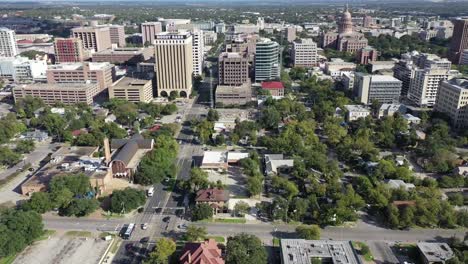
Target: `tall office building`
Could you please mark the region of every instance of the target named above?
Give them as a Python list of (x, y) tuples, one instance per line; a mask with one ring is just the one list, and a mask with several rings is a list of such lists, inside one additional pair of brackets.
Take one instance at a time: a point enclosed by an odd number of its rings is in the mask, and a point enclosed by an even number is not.
[(162, 32), (162, 23), (160, 22), (146, 22), (141, 24), (142, 41), (144, 45), (146, 43), (152, 44), (154, 42), (155, 38), (156, 35)]
[(355, 73), (354, 88), (355, 93), (357, 98), (361, 103), (366, 104), (371, 104), (373, 100), (377, 100), (381, 103), (392, 103), (398, 101), (401, 91), (402, 82), (394, 77), (386, 75), (371, 75), (357, 72), (359, 73)]
[(155, 60), (156, 62), (155, 69), (157, 84), (157, 95), (167, 97), (173, 92), (177, 93), (182, 97), (187, 97), (190, 95), (192, 87), (193, 60), (192, 51), (192, 37), (189, 32), (177, 33), (164, 32), (155, 36)]
[(378, 53), (379, 52), (375, 49), (369, 46), (368, 47), (362, 48), (357, 51), (356, 56), (357, 62), (359, 62), (361, 64), (366, 65), (370, 63), (370, 62), (377, 61)]
[(103, 27), (95, 26), (93, 27), (81, 27), (73, 28), (71, 31), (72, 37), (81, 39), (83, 44), (83, 48), (87, 50), (91, 50), (96, 52), (110, 48), (111, 48), (112, 44), (110, 31), (109, 27)]
[(366, 14), (363, 18), (363, 27), (369, 28), (368, 27), (372, 26), (373, 22), (373, 18), (371, 16), (367, 15)]
[(109, 29), (111, 44), (115, 44), (119, 46), (117, 47), (124, 47), (126, 46), (125, 33), (124, 26), (120, 25), (107, 25), (103, 27), (108, 27)]
[(444, 113), (450, 117), (453, 126), (460, 128), (464, 128), (468, 127), (468, 80), (464, 79), (454, 79), (447, 81), (442, 81), (439, 89), (437, 99), (434, 108), (435, 111)]
[(293, 42), (292, 57), (294, 66), (305, 67), (313, 67), (317, 65), (318, 61), (317, 44), (311, 39), (300, 39)]
[(204, 31), (195, 29), (192, 33), (192, 38), (193, 44), (192, 42), (193, 60), (193, 74), (196, 75), (202, 75), (203, 71), (204, 53), (204, 43), (203, 32)]
[(54, 46), (56, 63), (82, 62), (84, 59), (83, 49), (83, 45), (81, 39), (75, 38), (56, 38), (54, 41)]
[(249, 81), (249, 59), (246, 53), (238, 53), (234, 52), (228, 53), (229, 52), (224, 52), (219, 55), (218, 62), (218, 67), (219, 85), (225, 85), (238, 86)]
[(278, 43), (266, 38), (263, 38), (258, 41), (256, 45), (255, 62), (255, 81), (260, 82), (266, 80), (271, 80), (279, 78), (280, 74), (279, 53), (279, 47)]
[(408, 98), (414, 103), (419, 106), (432, 106), (435, 104), (440, 83), (448, 78), (448, 71), (444, 69), (432, 69), (428, 68), (424, 69), (418, 69), (413, 72), (408, 93)]
[(19, 54), (18, 48), (16, 43), (16, 39), (15, 32), (12, 30), (5, 28), (0, 28), (0, 57), (13, 57)]
[(292, 26), (285, 28), (285, 33), (287, 41), (290, 42), (294, 41), (296, 38), (296, 27)]
[(463, 50), (468, 49), (468, 18), (459, 18), (452, 21), (454, 25), (453, 34), (450, 45), (449, 50), (449, 58), (453, 64), (459, 64)]
[(410, 83), (413, 73), (413, 60), (408, 60), (402, 59), (394, 65), (394, 72), (393, 76), (398, 79), (402, 81), (402, 85), (401, 94), (402, 96), (406, 97), (408, 93), (410, 85)]

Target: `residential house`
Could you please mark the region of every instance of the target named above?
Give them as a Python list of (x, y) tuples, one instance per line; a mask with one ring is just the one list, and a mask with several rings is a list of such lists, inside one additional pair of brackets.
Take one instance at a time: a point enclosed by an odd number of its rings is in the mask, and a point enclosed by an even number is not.
[(207, 189), (203, 189), (197, 192), (195, 200), (196, 204), (201, 204), (205, 203), (210, 205), (213, 209), (213, 214), (223, 213), (227, 211), (227, 206), (229, 199), (229, 191), (227, 190), (215, 188), (211, 188)]
[(265, 164), (265, 174), (268, 175), (277, 175), (290, 169), (294, 166), (294, 160), (292, 159), (284, 159), (284, 158), (283, 154), (265, 154), (264, 158)]
[(218, 243), (213, 239), (208, 239), (203, 242), (199, 243), (186, 243), (181, 256), (179, 259), (179, 264), (224, 264), (225, 262), (222, 256), (222, 250), (218, 247)]

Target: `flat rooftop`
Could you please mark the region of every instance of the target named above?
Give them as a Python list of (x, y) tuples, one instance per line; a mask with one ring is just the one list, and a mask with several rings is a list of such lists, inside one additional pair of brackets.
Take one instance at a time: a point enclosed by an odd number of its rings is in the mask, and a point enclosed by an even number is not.
[(14, 88), (14, 90), (19, 89), (29, 89), (48, 90), (85, 90), (89, 89), (96, 88), (97, 84), (98, 83), (93, 83), (89, 81), (81, 83), (41, 83), (27, 84), (19, 86)]
[(227, 152), (223, 151), (205, 151), (204, 154), (202, 162), (202, 164), (209, 164), (226, 163), (227, 161)]
[(372, 82), (400, 82), (401, 84), (401, 81), (392, 76), (388, 75), (372, 75)]
[(92, 55), (103, 55), (120, 54), (125, 55), (129, 54), (133, 54), (137, 55), (143, 53), (144, 50), (149, 48), (141, 48), (135, 47), (137, 48), (124, 48), (108, 49), (97, 52)]
[(370, 110), (364, 106), (362, 105), (346, 105), (344, 106), (348, 111), (353, 112), (370, 112)]
[(283, 264), (313, 264), (312, 260), (315, 258), (320, 258), (324, 263), (345, 264), (359, 264), (361, 263), (354, 250), (350, 241), (313, 240), (295, 239), (281, 239), (281, 255)]
[(424, 242), (422, 243), (418, 243), (417, 245), (419, 250), (424, 257), (431, 263), (437, 263), (441, 262), (446, 263), (444, 262), (450, 259), (453, 258), (454, 254), (452, 250), (447, 243), (430, 243)]
[(119, 88), (117, 87), (139, 86), (144, 86), (152, 81), (149, 79), (135, 78), (127, 76), (124, 76), (115, 82), (115, 83), (111, 86)]
[[(86, 63), (63, 63), (59, 64), (51, 65), (48, 66), (48, 70), (67, 70), (65, 71), (74, 70), (82, 70), (85, 64)], [(91, 70), (101, 70), (107, 67), (111, 66), (111, 64), (107, 62), (85, 62), (88, 63), (90, 71)]]

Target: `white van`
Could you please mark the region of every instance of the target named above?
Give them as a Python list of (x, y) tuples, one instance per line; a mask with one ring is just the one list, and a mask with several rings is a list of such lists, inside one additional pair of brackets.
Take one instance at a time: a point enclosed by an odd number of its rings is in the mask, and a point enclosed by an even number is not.
[(148, 189), (147, 194), (148, 197), (152, 197), (154, 193), (154, 187), (150, 187), (150, 189)]

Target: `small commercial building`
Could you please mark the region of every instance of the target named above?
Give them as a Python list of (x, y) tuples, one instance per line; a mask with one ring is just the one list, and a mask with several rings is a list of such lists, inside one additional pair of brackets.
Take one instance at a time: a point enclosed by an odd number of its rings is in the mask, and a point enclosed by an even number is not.
[(215, 99), (216, 105), (220, 107), (225, 106), (244, 105), (252, 101), (252, 89), (250, 81), (239, 86), (218, 85), (216, 89)]
[(124, 76), (109, 87), (109, 98), (111, 99), (116, 98), (136, 103), (141, 102), (149, 103), (153, 98), (153, 85), (151, 79), (145, 79), (135, 78)]
[(223, 151), (205, 151), (204, 154), (200, 168), (205, 169), (223, 169), (227, 170), (228, 166), (227, 156), (227, 152)]
[(349, 121), (354, 121), (360, 118), (364, 118), (370, 115), (371, 113), (369, 109), (364, 106), (360, 105), (345, 105), (347, 112), (346, 120)]
[(277, 175), (290, 169), (293, 168), (294, 164), (294, 160), (292, 159), (284, 159), (284, 158), (283, 154), (265, 154), (264, 158), (265, 166), (265, 174), (268, 175)]
[(269, 91), (272, 97), (273, 96), (284, 96), (285, 92), (285, 89), (283, 83), (279, 81), (265, 81), (267, 82), (262, 82), (261, 85), (262, 90)]
[(388, 116), (392, 116), (396, 113), (405, 114), (407, 109), (405, 105), (401, 104), (382, 104), (380, 108), (379, 109), (378, 118), (380, 118)]
[(362, 263), (352, 245), (351, 241), (319, 240), (289, 239), (280, 239), (281, 253), (281, 264), (295, 264), (299, 263), (304, 264), (312, 264), (320, 261), (320, 263), (341, 264), (360, 264)]
[(432, 243), (425, 242), (416, 244), (419, 252), (420, 252), (421, 259), (424, 264), (444, 264), (449, 260), (454, 257), (454, 253), (450, 247), (447, 243)]

